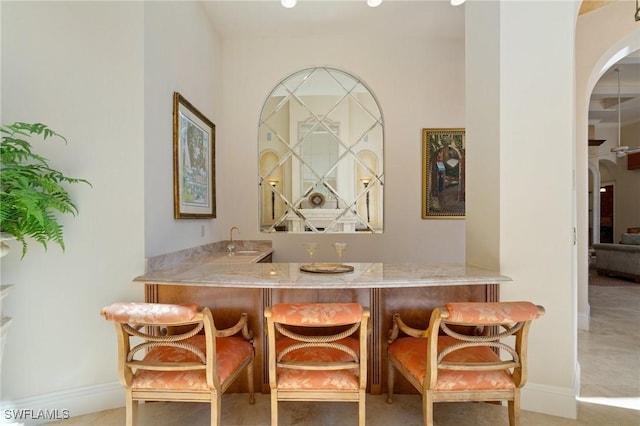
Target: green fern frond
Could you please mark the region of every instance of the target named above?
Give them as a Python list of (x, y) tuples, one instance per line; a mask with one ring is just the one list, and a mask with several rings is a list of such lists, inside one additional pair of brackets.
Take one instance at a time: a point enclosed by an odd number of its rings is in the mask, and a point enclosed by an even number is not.
[(54, 242), (64, 250), (63, 230), (55, 213), (76, 215), (79, 211), (63, 185), (81, 183), (91, 185), (86, 179), (69, 177), (49, 166), (47, 159), (33, 152), (28, 138), (36, 135), (46, 139), (54, 137), (67, 142), (65, 138), (42, 123), (33, 124), (20, 122), (0, 127), (2, 138), (0, 145), (0, 230), (14, 236), (22, 245), (22, 257), (27, 253), (27, 238), (34, 239), (46, 249), (48, 242)]

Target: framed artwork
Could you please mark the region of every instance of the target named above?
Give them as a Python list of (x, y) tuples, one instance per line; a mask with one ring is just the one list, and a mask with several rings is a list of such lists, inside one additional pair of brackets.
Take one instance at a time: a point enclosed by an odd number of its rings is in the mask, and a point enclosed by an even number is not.
[(422, 134), (422, 219), (428, 219), (446, 218), (451, 219), (465, 218), (465, 129), (423, 129)]
[(215, 125), (182, 96), (178, 92), (174, 92), (173, 107), (173, 145), (174, 167), (174, 215), (175, 219), (196, 218), (216, 218), (215, 179)]

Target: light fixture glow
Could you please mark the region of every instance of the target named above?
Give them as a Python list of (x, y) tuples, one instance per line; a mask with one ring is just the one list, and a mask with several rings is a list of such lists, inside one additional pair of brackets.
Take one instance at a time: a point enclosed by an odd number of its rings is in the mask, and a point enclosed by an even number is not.
[(465, 0), (450, 0), (450, 4), (453, 6), (458, 6), (463, 4), (464, 2), (465, 4)]
[(286, 8), (292, 8), (296, 6), (297, 2), (297, 0), (281, 0), (281, 5)]
[(366, 0), (366, 4), (370, 7), (375, 7), (379, 6), (382, 2), (382, 0)]

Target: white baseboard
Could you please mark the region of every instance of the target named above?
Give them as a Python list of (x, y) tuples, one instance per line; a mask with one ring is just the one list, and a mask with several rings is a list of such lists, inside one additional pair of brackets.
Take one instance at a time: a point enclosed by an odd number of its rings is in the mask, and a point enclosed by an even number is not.
[(105, 410), (121, 407), (125, 406), (124, 389), (118, 381), (107, 383), (77, 388), (9, 401), (0, 401), (0, 424), (5, 424), (31, 426)]
[(528, 381), (525, 386), (521, 391), (521, 408), (524, 410), (562, 417), (572, 419), (577, 419), (577, 405), (575, 389), (557, 387), (533, 383)]
[(588, 303), (586, 307), (587, 308), (587, 312), (586, 313), (582, 312), (578, 312), (577, 317), (577, 326), (579, 330), (588, 331), (589, 331), (590, 327), (590, 306)]

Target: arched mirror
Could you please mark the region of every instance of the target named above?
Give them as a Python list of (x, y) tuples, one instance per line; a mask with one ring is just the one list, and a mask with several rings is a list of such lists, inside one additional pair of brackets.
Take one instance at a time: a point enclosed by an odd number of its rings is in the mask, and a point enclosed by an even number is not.
[(259, 156), (259, 218), (261, 232), (383, 232), (383, 142), (384, 136), (382, 115), (375, 97), (361, 80), (341, 70), (317, 66), (294, 73), (277, 84), (265, 101), (260, 118), (258, 142)]

